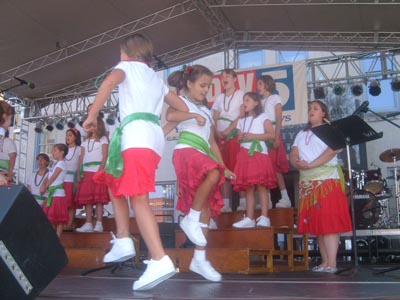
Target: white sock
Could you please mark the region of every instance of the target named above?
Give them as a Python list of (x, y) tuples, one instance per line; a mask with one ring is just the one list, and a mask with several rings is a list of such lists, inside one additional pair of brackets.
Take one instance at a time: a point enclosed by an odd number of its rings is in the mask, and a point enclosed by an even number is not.
[(198, 261), (205, 261), (206, 259), (206, 252), (205, 250), (201, 250), (195, 249), (194, 252), (194, 259)]
[(188, 215), (188, 218), (193, 221), (198, 222), (199, 222), (200, 218), (201, 211), (198, 211), (194, 210), (191, 208)]
[(240, 198), (240, 202), (239, 206), (244, 207), (246, 207), (246, 198)]
[(224, 207), (230, 207), (230, 199), (229, 198), (225, 198), (223, 199), (224, 205)]
[(96, 221), (96, 226), (97, 224), (102, 225), (102, 222), (100, 221)]
[(287, 200), (289, 200), (289, 197), (286, 189), (280, 191), (281, 193), (281, 195), (282, 199)]

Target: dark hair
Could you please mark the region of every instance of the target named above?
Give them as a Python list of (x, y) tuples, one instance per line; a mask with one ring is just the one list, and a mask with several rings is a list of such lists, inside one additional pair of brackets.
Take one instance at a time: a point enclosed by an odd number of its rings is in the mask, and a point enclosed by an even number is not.
[(247, 96), (254, 100), (257, 104), (254, 109), (255, 117), (259, 116), (262, 112), (263, 114), (263, 108), (260, 96), (257, 93), (253, 92), (246, 92), (243, 97), (243, 98)]
[(40, 153), (36, 156), (36, 160), (37, 160), (41, 157), (42, 158), (46, 161), (46, 166), (48, 166), (50, 162), (50, 160), (49, 156), (45, 153)]
[(75, 144), (78, 146), (82, 145), (81, 144), (81, 136), (80, 131), (75, 128), (71, 128), (66, 131), (67, 132), (71, 132), (75, 137)]
[(140, 34), (134, 34), (127, 37), (122, 40), (120, 46), (122, 51), (130, 58), (136, 60), (142, 61), (148, 64), (148, 65), (152, 62), (153, 58), (153, 46), (151, 41), (147, 38)]
[[(326, 104), (323, 102), (319, 100), (313, 100), (308, 103), (309, 107), (312, 103), (317, 103), (320, 107), (322, 111), (323, 112), (325, 113), (325, 117), (323, 118), (323, 122), (326, 123), (327, 123), (326, 121), (330, 122), (331, 121), (328, 108)], [(311, 122), (308, 122), (303, 130), (306, 131), (312, 127), (310, 123)]]
[(232, 76), (232, 77), (237, 78), (237, 74), (234, 69), (232, 69), (226, 68), (228, 69), (223, 69), (221, 72), (221, 76), (224, 72), (225, 73)]
[(266, 89), (268, 91), (271, 93), (275, 90), (276, 90), (276, 84), (272, 76), (268, 75), (264, 75), (257, 79), (263, 82)]
[(13, 107), (11, 105), (4, 101), (0, 101), (0, 125), (2, 125), (6, 122), (5, 121), (3, 118), (3, 114), (10, 115), (15, 115), (15, 111)]
[(88, 132), (86, 138), (86, 139), (90, 139), (91, 138), (95, 135), (96, 140), (98, 140), (99, 141), (101, 137), (106, 136), (107, 138), (107, 133), (104, 121), (100, 118), (97, 118), (97, 124), (96, 131), (94, 132)]
[(54, 147), (55, 148), (56, 148), (60, 151), (64, 153), (63, 157), (65, 158), (68, 153), (68, 146), (66, 144), (58, 143), (59, 144), (55, 144)]
[(194, 65), (192, 66), (185, 66), (180, 70), (174, 72), (169, 75), (167, 81), (170, 86), (176, 88), (177, 92), (188, 89), (187, 84), (187, 80), (193, 83), (198, 80), (201, 76), (205, 75), (213, 77), (214, 73), (206, 67), (201, 65)]

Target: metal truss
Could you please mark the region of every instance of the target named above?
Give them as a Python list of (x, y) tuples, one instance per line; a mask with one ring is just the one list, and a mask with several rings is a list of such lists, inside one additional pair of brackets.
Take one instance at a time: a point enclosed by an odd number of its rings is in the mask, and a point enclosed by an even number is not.
[(318, 5), (400, 5), (400, 0), (227, 0), (209, 0), (209, 6), (213, 8), (236, 7), (247, 6), (292, 6), (299, 5), (303, 6)]
[(187, 0), (172, 6), (165, 9), (141, 18), (102, 33), (49, 54), (33, 60), (4, 72), (0, 73), (0, 85), (5, 83), (10, 80), (15, 76), (22, 76), (34, 71), (38, 70), (56, 63), (70, 58), (81, 53), (95, 48), (141, 30), (191, 12), (196, 10), (192, 0)]

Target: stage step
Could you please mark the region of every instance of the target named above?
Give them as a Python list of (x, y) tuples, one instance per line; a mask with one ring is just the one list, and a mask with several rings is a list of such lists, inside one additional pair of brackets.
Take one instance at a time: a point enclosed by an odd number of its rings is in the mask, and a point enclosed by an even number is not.
[(101, 267), (104, 265), (103, 260), (104, 255), (106, 254), (106, 250), (103, 248), (65, 248), (66, 253), (68, 258), (68, 267), (81, 268), (83, 269), (88, 268), (88, 269)]
[[(102, 219), (103, 230), (106, 232), (111, 232), (109, 231), (116, 233), (116, 229), (115, 218), (111, 217), (106, 217)], [(138, 235), (139, 231), (135, 218), (130, 218), (130, 223), (129, 221), (130, 227), (130, 232), (133, 233), (137, 233)], [(75, 227), (78, 228), (82, 226), (85, 222), (85, 218), (76, 217), (75, 220)], [(92, 221), (93, 225), (95, 225), (95, 220)]]

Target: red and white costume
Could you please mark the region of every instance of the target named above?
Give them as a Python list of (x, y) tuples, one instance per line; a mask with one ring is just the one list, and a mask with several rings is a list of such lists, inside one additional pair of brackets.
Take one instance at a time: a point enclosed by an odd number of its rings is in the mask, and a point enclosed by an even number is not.
[(79, 165), (79, 159), (81, 151), (81, 147), (79, 146), (69, 147), (68, 153), (65, 158), (66, 170), (66, 174), (65, 179), (63, 185), (66, 196), (67, 205), (68, 209), (72, 208), (76, 208), (75, 198), (76, 180), (76, 176)]

